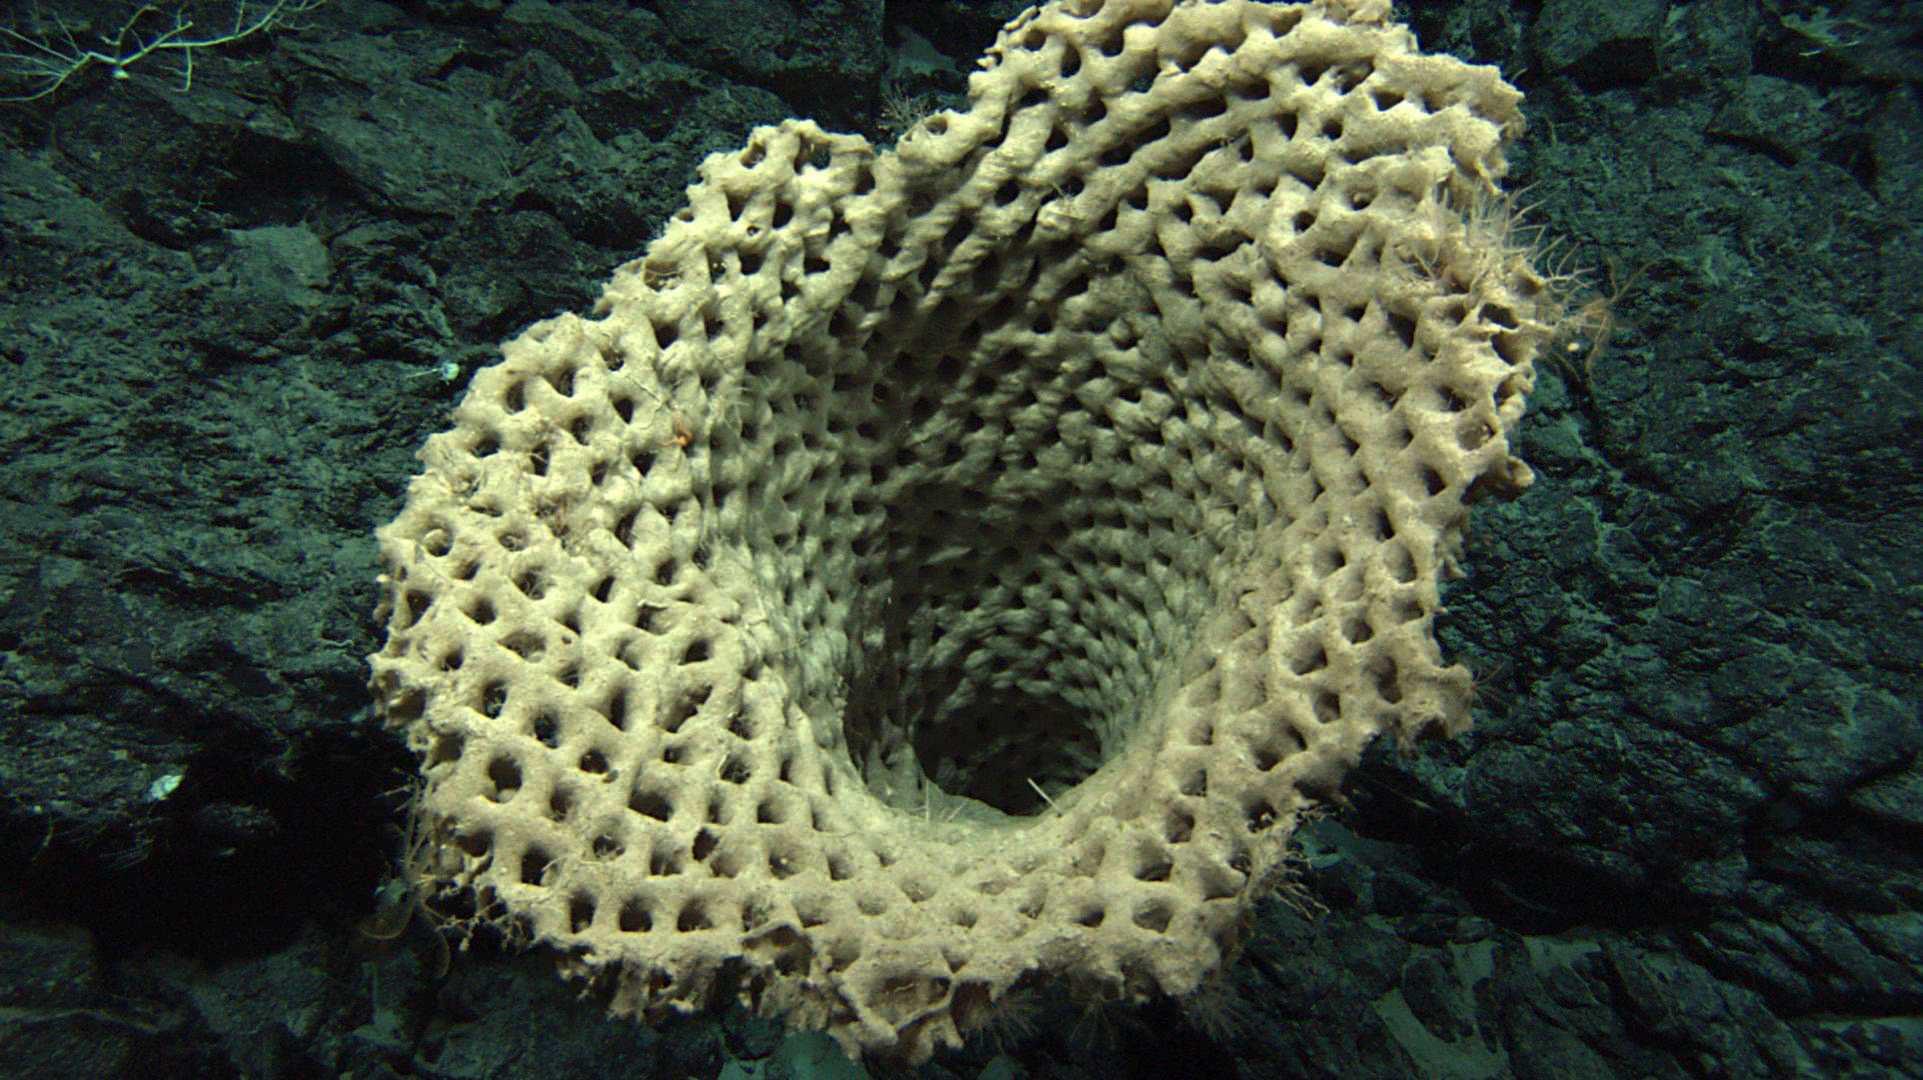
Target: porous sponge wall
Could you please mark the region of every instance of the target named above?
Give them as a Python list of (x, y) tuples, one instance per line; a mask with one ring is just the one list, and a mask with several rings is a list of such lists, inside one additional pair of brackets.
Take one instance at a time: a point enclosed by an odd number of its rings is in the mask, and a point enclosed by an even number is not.
[(1049, 975), (1105, 1001), (1184, 993), (1230, 953), (1301, 812), (1334, 791), (1369, 739), (1465, 724), (1467, 675), (1442, 663), (1429, 626), (1471, 494), (1527, 484), (1505, 436), (1520, 414), (1551, 303), (1509, 236), (1495, 188), (1520, 97), (1491, 70), (1418, 53), (1376, 0), (1306, 5), (1088, 0), (1033, 9), (1008, 27), (970, 83), (970, 107), (933, 116), (889, 152), (798, 120), (756, 130), (741, 152), (711, 157), (667, 232), (615, 277), (595, 313), (536, 325), (475, 379), (450, 431), (430, 439), (400, 518), (381, 530), (391, 637), (373, 662), (376, 693), (422, 754), (436, 880), (472, 889), (480, 911), (557, 950), (622, 1011), (693, 1009), (724, 993), (870, 1052), (918, 1060), (984, 1022), (1012, 987)]

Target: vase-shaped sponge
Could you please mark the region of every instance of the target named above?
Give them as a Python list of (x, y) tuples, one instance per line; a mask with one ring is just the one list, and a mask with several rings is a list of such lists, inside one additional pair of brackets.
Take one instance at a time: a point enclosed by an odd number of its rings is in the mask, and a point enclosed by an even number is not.
[(422, 755), (431, 855), (421, 872), (472, 891), (477, 910), (556, 950), (625, 1012), (695, 1008), (720, 993), (835, 1034), (849, 1048), (916, 1060), (984, 1022), (1012, 987), (1049, 975), (1103, 1001), (1183, 993), (1231, 953), (1303, 810), (1333, 793), (1368, 741), (1465, 725), (1470, 680), (1442, 662), (1430, 625), (1472, 495), (1518, 491), (1530, 477), (1509, 446), (1556, 303), (1514, 240), (1497, 187), (1520, 96), (1492, 70), (1419, 53), (1379, 0), (1307, 3), (1062, 0), (1012, 22), (970, 80), (968, 108), (929, 116), (888, 151), (800, 120), (757, 129), (740, 152), (711, 157), (666, 233), (618, 273), (593, 314), (537, 324), (475, 379), (451, 430), (430, 439), (400, 517), (381, 531), (391, 637), (373, 662), (376, 693)]

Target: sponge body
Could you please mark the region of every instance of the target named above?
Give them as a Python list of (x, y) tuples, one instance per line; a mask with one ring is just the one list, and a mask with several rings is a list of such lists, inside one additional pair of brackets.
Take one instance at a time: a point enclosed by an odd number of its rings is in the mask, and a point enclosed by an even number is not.
[(1430, 625), (1472, 493), (1518, 491), (1530, 476), (1508, 447), (1554, 303), (1500, 227), (1501, 144), (1519, 128), (1518, 96), (1493, 70), (1420, 54), (1381, 3), (1085, 2), (1033, 8), (1009, 26), (971, 80), (968, 110), (934, 115), (887, 152), (800, 120), (755, 130), (742, 151), (711, 157), (664, 235), (616, 275), (592, 316), (549, 319), (509, 344), (428, 447), (399, 519), (381, 529), (391, 637), (373, 661), (375, 691), (422, 755), (439, 881), (473, 889), (481, 911), (556, 949), (623, 1012), (697, 1008), (723, 993), (869, 1052), (918, 1061), (987, 1021), (1010, 990), (1051, 975), (1098, 1001), (1185, 993), (1232, 952), (1303, 811), (1332, 795), (1369, 740), (1466, 725), (1468, 675), (1442, 663)]

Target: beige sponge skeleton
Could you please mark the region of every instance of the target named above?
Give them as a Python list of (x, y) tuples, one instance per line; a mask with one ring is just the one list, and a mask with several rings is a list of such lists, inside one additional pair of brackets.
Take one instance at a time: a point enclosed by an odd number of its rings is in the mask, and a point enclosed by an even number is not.
[(918, 1061), (990, 1020), (1010, 992), (1050, 977), (1097, 1003), (1186, 994), (1232, 955), (1305, 810), (1332, 798), (1370, 739), (1457, 731), (1468, 722), (1469, 675), (1443, 663), (1430, 626), (1473, 498), (1530, 482), (1508, 443), (1558, 304), (1515, 241), (1497, 186), (1521, 97), (1491, 69), (1418, 53), (1381, 0), (1301, 4), (1086, 0), (1033, 8), (1008, 26), (970, 81), (968, 108), (931, 115), (887, 151), (799, 120), (757, 129), (740, 152), (711, 156), (665, 233), (615, 276), (593, 314), (538, 323), (475, 377), (451, 430), (430, 438), (400, 517), (381, 530), (390, 640), (372, 660), (376, 693), (423, 758), (424, 886), (467, 891), (476, 913), (552, 950), (616, 1010), (652, 1016), (729, 999), (832, 1033), (848, 1050)]

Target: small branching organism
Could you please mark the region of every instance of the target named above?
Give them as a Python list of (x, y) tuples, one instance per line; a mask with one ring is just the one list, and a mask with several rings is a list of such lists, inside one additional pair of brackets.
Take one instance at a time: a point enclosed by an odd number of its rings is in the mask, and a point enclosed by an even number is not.
[(1573, 379), (1580, 369), (1580, 381), (1586, 385), (1591, 379), (1596, 361), (1602, 356), (1618, 323), (1618, 305), (1650, 265), (1641, 265), (1625, 277), (1620, 276), (1616, 266), (1612, 261), (1608, 273), (1610, 284), (1606, 291), (1594, 290), (1583, 303), (1567, 315), (1558, 329), (1563, 342), (1561, 350), (1551, 353)]
[(286, 27), (294, 17), (320, 7), (327, 0), (275, 0), (264, 5), (235, 0), (231, 24), (222, 32), (198, 35), (184, 5), (169, 15), (153, 4), (142, 4), (125, 19), (111, 37), (94, 33), (95, 48), (81, 43), (87, 35), (62, 18), (35, 16), (14, 27), (0, 27), (0, 82), (19, 89), (14, 93), (0, 94), (0, 101), (17, 103), (37, 100), (55, 93), (72, 78), (94, 67), (105, 68), (114, 79), (128, 79), (130, 67), (158, 53), (178, 54), (181, 93), (191, 89), (195, 50), (233, 43), (265, 31)]
[(940, 108), (934, 95), (911, 93), (898, 84), (891, 83), (884, 87), (881, 97), (881, 106), (878, 125), (882, 132), (892, 138), (899, 139)]
[(1040, 992), (1031, 988), (1018, 985), (988, 1005), (985, 1020), (972, 1034), (987, 1048), (998, 1053), (1007, 1053), (1018, 1049), (1035, 1037), (1039, 1031), (1043, 1005)]
[(680, 417), (660, 394), (643, 384), (635, 384), (644, 392), (654, 399), (659, 407), (668, 415), (673, 427), (673, 434), (657, 443), (661, 448), (673, 447), (685, 451), (693, 440), (693, 434)]
[(1485, 671), (1471, 671), (1467, 690), (1473, 706), (1488, 708), (1506, 709), (1511, 705), (1506, 693), (1496, 690), (1496, 686), (1507, 680), (1511, 660), (1503, 658)]
[(435, 978), (445, 974), (452, 962), (447, 932), (456, 922), (434, 912), (426, 902), (436, 876), (433, 867), (439, 845), (422, 804), (419, 783), (409, 787), (407, 816), (402, 832), (398, 864), (394, 874), (376, 890), (375, 910), (357, 926), (364, 945), (371, 951), (381, 951), (400, 938), (420, 918), (430, 927), (436, 948)]
[[(1495, 272), (1527, 285), (1532, 295), (1543, 298), (1543, 321), (1551, 330), (1551, 347), (1545, 351), (1573, 382), (1588, 384), (1619, 323), (1619, 305), (1648, 268), (1647, 263), (1623, 277), (1613, 263), (1609, 264), (1607, 289), (1593, 285), (1588, 271), (1578, 265), (1571, 251), (1530, 219), (1534, 207), (1518, 202), (1521, 191), (1509, 196), (1492, 190), (1478, 190), (1461, 211), (1464, 233), (1475, 242), (1465, 250), (1489, 253), (1478, 258), (1452, 259), (1447, 244), (1441, 245), (1445, 252), (1436, 265), (1424, 261), (1422, 251), (1415, 252), (1415, 266), (1466, 291), (1476, 291), (1484, 275)], [(1449, 280), (1457, 262), (1465, 263), (1474, 271), (1460, 280)]]
[(1236, 984), (1233, 971), (1225, 968), (1215, 971), (1201, 981), (1194, 990), (1178, 998), (1176, 1003), (1183, 1019), (1192, 1029), (1215, 1043), (1231, 1042), (1248, 1035), (1260, 1019), (1259, 1010), (1241, 994)]

